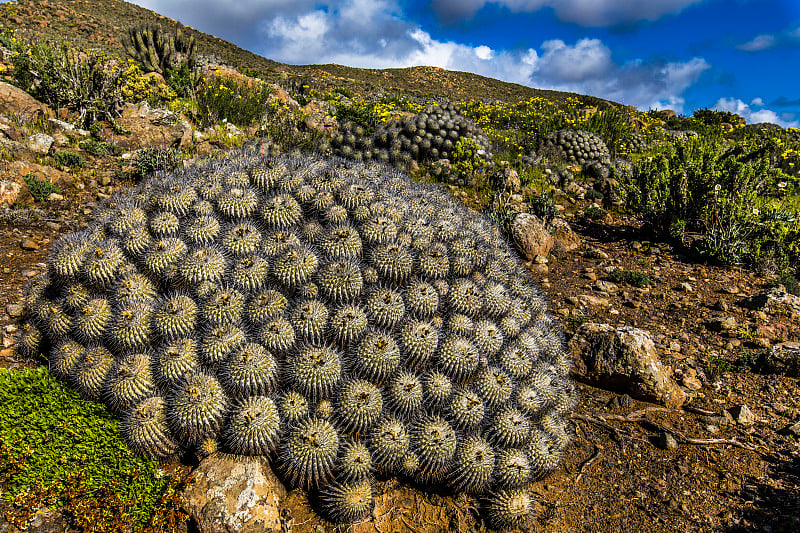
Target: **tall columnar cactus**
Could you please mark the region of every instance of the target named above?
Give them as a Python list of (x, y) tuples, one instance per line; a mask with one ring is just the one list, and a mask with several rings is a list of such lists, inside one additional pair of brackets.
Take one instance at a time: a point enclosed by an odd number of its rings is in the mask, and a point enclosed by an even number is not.
[(24, 301), (31, 314), (18, 347), (28, 355), (45, 354), (54, 373), (92, 400), (105, 401), (122, 419), (122, 437), (140, 454), (166, 456), (187, 451), (267, 455), (288, 484), (315, 492), (320, 511), (335, 521), (356, 521), (368, 516), (373, 506), (372, 475), (395, 475), (426, 486), (433, 484), (478, 495), (492, 525), (505, 528), (523, 525), (533, 504), (527, 485), (555, 469), (568, 442), (564, 419), (575, 401), (561, 333), (519, 258), (490, 219), (469, 210), (438, 186), (418, 184), (389, 166), (307, 156), (269, 158), (251, 150), (199, 166), (155, 174), (134, 189), (111, 198), (91, 226), (54, 244), (47, 273), (29, 283)]
[(192, 69), (195, 63), (196, 43), (194, 37), (177, 28), (175, 33), (170, 33), (160, 25), (146, 23), (130, 27), (127, 34), (123, 39), (123, 46), (128, 55), (141, 63), (147, 72), (155, 72), (165, 75), (168, 68), (172, 68), (184, 61)]

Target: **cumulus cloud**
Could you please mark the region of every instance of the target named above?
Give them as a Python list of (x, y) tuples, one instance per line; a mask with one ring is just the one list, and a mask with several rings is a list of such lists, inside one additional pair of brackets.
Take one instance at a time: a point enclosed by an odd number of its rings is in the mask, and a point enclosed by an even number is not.
[(682, 95), (711, 65), (700, 57), (683, 62), (644, 61), (640, 59), (622, 63), (613, 62), (610, 49), (597, 39), (581, 39), (571, 46), (559, 40), (545, 42), (542, 46), (543, 53), (535, 63), (529, 84), (538, 87), (589, 94), (635, 106), (641, 109), (658, 108), (669, 108), (681, 113), (685, 102)]
[(485, 5), (492, 4), (507, 8), (511, 11), (532, 13), (545, 8), (552, 8), (555, 14), (560, 20), (589, 27), (600, 27), (613, 26), (646, 20), (651, 21), (656, 20), (666, 15), (678, 13), (690, 5), (700, 3), (705, 0), (432, 0), (432, 7), (442, 21), (453, 22), (470, 18)]
[(766, 122), (776, 124), (783, 127), (791, 127), (793, 128), (800, 127), (800, 121), (794, 120), (786, 120), (775, 112), (768, 109), (762, 109), (755, 111), (747, 104), (741, 100), (730, 97), (731, 98), (720, 98), (713, 107), (714, 110), (732, 112), (744, 117), (749, 124)]
[(762, 98), (758, 97), (756, 97), (751, 101), (750, 106), (753, 107), (762, 107), (765, 105)]
[(755, 52), (769, 49), (775, 46), (777, 42), (776, 36), (769, 34), (762, 34), (745, 43), (738, 45), (737, 48), (746, 51)]

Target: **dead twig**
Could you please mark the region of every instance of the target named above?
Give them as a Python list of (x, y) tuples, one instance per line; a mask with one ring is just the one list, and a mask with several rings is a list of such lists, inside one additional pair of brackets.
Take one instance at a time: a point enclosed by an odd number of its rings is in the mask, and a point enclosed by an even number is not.
[(579, 468), (578, 474), (575, 479), (576, 484), (580, 480), (583, 475), (585, 470), (595, 461), (600, 457), (600, 451), (604, 449), (602, 446), (595, 444), (594, 451), (592, 455), (585, 461), (583, 462)]
[(633, 412), (627, 415), (618, 415), (612, 414), (592, 416), (587, 415), (573, 414), (572, 417), (592, 423), (611, 431), (618, 438), (621, 434), (620, 430), (609, 424), (609, 421), (617, 421), (627, 423), (636, 423), (649, 426), (655, 429), (672, 435), (683, 443), (695, 445), (730, 445), (758, 453), (760, 453), (758, 449), (754, 446), (731, 439), (700, 439), (689, 437), (683, 433), (677, 430), (643, 416), (645, 413), (654, 411), (680, 413), (684, 411), (665, 408), (652, 407)]

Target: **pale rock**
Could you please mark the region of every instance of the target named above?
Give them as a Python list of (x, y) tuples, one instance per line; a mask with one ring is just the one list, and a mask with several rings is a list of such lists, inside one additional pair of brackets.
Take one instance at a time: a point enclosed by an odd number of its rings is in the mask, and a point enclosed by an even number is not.
[(181, 503), (196, 523), (200, 533), (232, 533), (281, 532), (281, 501), (286, 497), (286, 490), (271, 470), (268, 459), (261, 456), (248, 457), (228, 455), (218, 452), (204, 459), (191, 475), (192, 481), (181, 496)]
[(659, 403), (671, 408), (678, 408), (685, 402), (686, 394), (672, 379), (669, 369), (662, 364), (658, 356), (653, 339), (647, 331), (627, 326), (618, 327), (590, 322), (582, 325), (568, 343), (574, 363), (575, 373), (579, 378), (620, 393), (624, 392), (642, 400)]
[(553, 246), (553, 237), (547, 230), (541, 219), (532, 214), (524, 213), (518, 213), (511, 222), (510, 229), (511, 236), (521, 252), (528, 260), (532, 261), (537, 255), (548, 256)]

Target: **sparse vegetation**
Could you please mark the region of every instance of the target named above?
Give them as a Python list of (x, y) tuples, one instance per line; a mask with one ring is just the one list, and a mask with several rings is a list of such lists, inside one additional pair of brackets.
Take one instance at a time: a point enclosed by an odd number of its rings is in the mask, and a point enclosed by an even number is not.
[(646, 287), (652, 283), (647, 274), (633, 270), (629, 270), (616, 268), (608, 275), (610, 280), (615, 283), (624, 283), (639, 288)]
[(47, 201), (51, 193), (61, 193), (60, 188), (56, 185), (47, 180), (40, 179), (33, 173), (28, 173), (21, 178), (28, 187), (31, 194), (36, 201), (41, 202)]

